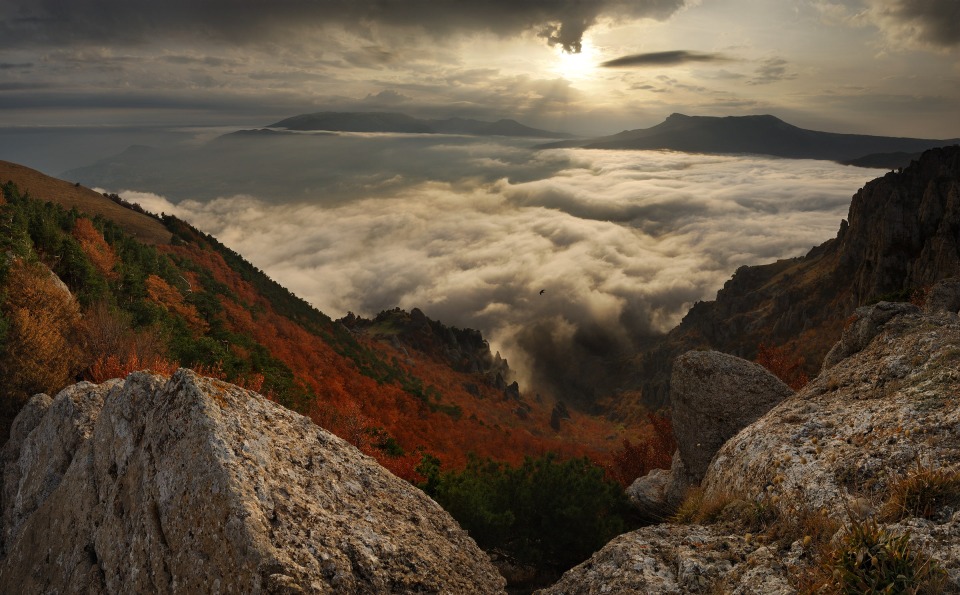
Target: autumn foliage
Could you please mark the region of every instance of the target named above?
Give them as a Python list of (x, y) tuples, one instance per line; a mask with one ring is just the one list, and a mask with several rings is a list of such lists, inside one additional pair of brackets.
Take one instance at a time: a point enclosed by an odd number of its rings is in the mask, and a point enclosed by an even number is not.
[[(464, 468), (470, 453), (517, 466), (527, 457), (556, 453), (562, 459), (586, 457), (606, 462), (622, 440), (643, 454), (621, 455), (621, 465), (655, 466), (654, 430), (643, 427), (618, 427), (614, 422), (574, 411), (558, 431), (550, 426), (553, 399), (511, 398), (480, 373), (459, 371), (442, 357), (407, 344), (407, 350), (345, 329), (272, 281), (213, 238), (170, 216), (163, 220), (174, 236), (170, 245), (148, 246), (135, 241), (113, 223), (26, 199), (6, 185), (8, 204), (0, 206), (13, 226), (2, 244), (56, 269), (76, 298), (69, 324), (51, 321), (30, 325), (10, 301), (4, 314), (10, 328), (8, 345), (26, 344), (20, 337), (29, 328), (59, 329), (37, 341), (48, 347), (31, 351), (55, 364), (34, 367), (35, 375), (45, 377), (45, 382), (33, 382), (31, 390), (55, 391), (79, 377), (99, 383), (140, 369), (168, 375), (180, 366), (254, 390), (307, 416), (356, 445), (398, 475), (415, 482), (423, 479), (416, 469), (425, 455), (434, 456), (446, 470)], [(28, 365), (12, 358), (5, 365), (28, 379)], [(6, 286), (17, 287), (20, 282), (11, 277)]]
[(768, 370), (793, 389), (798, 390), (807, 384), (809, 379), (803, 368), (805, 362), (802, 357), (789, 354), (786, 348), (771, 346), (761, 343), (758, 347), (758, 351), (755, 361)]
[(82, 217), (76, 220), (72, 233), (73, 237), (77, 240), (82, 250), (98, 272), (107, 279), (117, 279), (115, 268), (117, 264), (117, 257), (113, 249), (105, 240), (103, 236), (94, 226), (90, 219)]
[(7, 272), (8, 290), (2, 303), (2, 328), (4, 341), (0, 359), (0, 375), (4, 380), (3, 397), (0, 401), (0, 439), (4, 439), (14, 416), (25, 401), (34, 394), (42, 392), (53, 394), (69, 384), (82, 366), (82, 334), (79, 307), (70, 294), (57, 284), (49, 271), (40, 265), (17, 259), (11, 263)]
[(178, 364), (159, 357), (141, 359), (135, 352), (126, 357), (115, 355), (99, 356), (90, 366), (88, 372), (89, 379), (93, 382), (100, 383), (112, 378), (123, 378), (135, 371), (146, 371), (167, 376), (171, 375), (179, 368)]
[(209, 328), (209, 324), (201, 318), (199, 313), (194, 306), (185, 302), (181, 293), (176, 289), (157, 275), (150, 275), (145, 278), (145, 283), (148, 295), (151, 300), (180, 317), (198, 334), (203, 334)]
[(670, 469), (673, 454), (677, 447), (669, 417), (648, 413), (649, 433), (647, 437), (635, 443), (628, 439), (623, 439), (620, 448), (613, 452), (606, 467), (609, 476), (625, 487), (630, 485), (634, 480), (645, 475), (654, 469)]

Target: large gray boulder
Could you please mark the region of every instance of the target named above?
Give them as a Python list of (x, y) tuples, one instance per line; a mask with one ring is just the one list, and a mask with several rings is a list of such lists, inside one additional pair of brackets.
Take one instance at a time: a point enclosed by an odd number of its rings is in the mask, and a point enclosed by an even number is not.
[(45, 407), (42, 398), (28, 407), (4, 450), (3, 520), (4, 556), (0, 562), (0, 591), (23, 593), (407, 593), (503, 592), (504, 582), (485, 555), (447, 513), (417, 489), (395, 477), (348, 444), (309, 421), (251, 392), (183, 370), (169, 379), (138, 372), (110, 385), (80, 385), (64, 391)]
[(780, 380), (760, 365), (734, 356), (714, 351), (690, 351), (675, 359), (671, 380), (670, 393), (673, 427), (686, 480), (690, 484), (698, 484), (703, 477), (714, 455), (724, 443), (794, 392)]
[(734, 356), (714, 351), (689, 351), (674, 361), (670, 392), (673, 428), (678, 445), (669, 470), (656, 469), (634, 481), (626, 490), (628, 498), (644, 520), (657, 522), (668, 518), (682, 502), (690, 488), (699, 485), (714, 455), (726, 441), (787, 397), (794, 391), (761, 366)]

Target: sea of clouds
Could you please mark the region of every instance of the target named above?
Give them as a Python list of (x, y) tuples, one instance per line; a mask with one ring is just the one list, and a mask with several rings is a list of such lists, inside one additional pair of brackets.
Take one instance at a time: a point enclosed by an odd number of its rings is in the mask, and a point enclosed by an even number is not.
[(366, 316), (397, 306), (408, 310), (415, 307), (448, 324), (479, 329), (510, 362), (523, 386), (548, 392), (589, 391), (582, 378), (597, 361), (614, 362), (678, 323), (693, 301), (711, 299), (737, 267), (797, 256), (834, 236), (856, 190), (882, 172), (821, 161), (647, 151), (531, 150), (529, 143), (459, 138), (408, 139), (380, 135), (316, 136), (326, 159), (285, 156), (249, 167), (277, 168), (268, 192), (243, 192), (243, 188), (202, 188), (181, 169), (198, 199), (178, 188), (172, 198), (141, 190), (111, 189), (152, 211), (172, 213), (211, 233), (295, 293), (336, 319), (350, 311)]

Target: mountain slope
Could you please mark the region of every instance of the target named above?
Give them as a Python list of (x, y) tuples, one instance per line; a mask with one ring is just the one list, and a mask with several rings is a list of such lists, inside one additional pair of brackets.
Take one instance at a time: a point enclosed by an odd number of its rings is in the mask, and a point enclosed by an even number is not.
[(570, 134), (543, 130), (529, 127), (511, 119), (502, 119), (495, 122), (489, 122), (455, 117), (446, 119), (419, 119), (401, 113), (385, 112), (319, 112), (308, 114), (303, 114), (282, 120), (270, 125), (269, 128), (283, 128), (288, 130), (307, 131), (391, 132), (396, 133), (454, 134), (512, 136), (535, 138), (572, 138)]
[[(424, 454), (433, 454), (447, 467), (464, 466), (469, 453), (515, 463), (527, 456), (554, 450), (567, 456), (589, 455), (600, 460), (619, 445), (619, 438), (638, 437), (637, 429), (623, 431), (610, 422), (574, 413), (571, 421), (551, 427), (554, 402), (526, 397), (503, 381), (510, 374), (505, 363), (490, 354), (488, 345), (476, 331), (453, 329), (417, 316), (437, 338), (452, 337), (459, 349), (451, 351), (445, 342), (418, 344), (415, 333), (385, 339), (336, 322), (298, 298), (210, 236), (173, 217), (156, 220), (173, 238), (163, 246), (142, 244), (109, 219), (88, 216), (25, 196), (12, 184), (6, 184), (0, 206), (4, 223), (0, 249), (13, 255), (0, 270), (0, 374), (6, 383), (2, 400), (7, 423), (29, 395), (41, 392), (53, 394), (77, 375), (99, 382), (144, 367), (168, 373), (180, 365), (257, 390), (300, 412), (357, 445), (403, 477), (415, 478), (414, 469)], [(40, 287), (46, 302), (21, 300), (27, 287)], [(23, 348), (30, 337), (47, 337), (35, 348)], [(48, 315), (50, 301), (58, 303), (65, 314)], [(48, 362), (58, 361), (60, 376), (55, 376)], [(50, 270), (66, 283), (66, 294)], [(60, 201), (59, 192), (42, 197)], [(464, 356), (472, 365), (456, 366)]]
[(742, 153), (761, 154), (792, 158), (805, 158), (850, 161), (874, 154), (893, 153), (914, 153), (928, 149), (957, 143), (959, 139), (945, 140), (902, 138), (833, 133), (807, 130), (789, 124), (771, 115), (716, 117), (690, 116), (674, 113), (660, 124), (650, 128), (625, 131), (614, 135), (580, 141), (569, 141), (543, 145), (539, 148), (578, 147), (596, 149), (646, 150), (659, 149), (706, 153)]
[(116, 222), (130, 235), (147, 244), (156, 245), (169, 243), (171, 234), (158, 219), (124, 205), (118, 198), (105, 196), (79, 185), (52, 178), (40, 172), (24, 166), (0, 160), (0, 183), (12, 182), (21, 190), (37, 197), (50, 197), (44, 200), (53, 200), (67, 209), (75, 208), (93, 215), (99, 215)]
[(715, 301), (696, 303), (676, 328), (638, 358), (633, 383), (642, 387), (643, 401), (652, 407), (665, 404), (672, 359), (691, 348), (710, 348), (747, 358), (753, 358), (760, 344), (784, 347), (788, 354), (804, 358), (808, 372), (815, 373), (829, 348), (836, 342), (845, 322), (856, 308), (889, 295), (905, 299), (938, 280), (960, 274), (960, 146), (929, 150), (903, 172), (892, 172), (867, 184), (853, 197), (847, 221), (843, 221), (836, 237), (811, 250), (806, 256), (759, 266), (741, 267), (718, 293)]

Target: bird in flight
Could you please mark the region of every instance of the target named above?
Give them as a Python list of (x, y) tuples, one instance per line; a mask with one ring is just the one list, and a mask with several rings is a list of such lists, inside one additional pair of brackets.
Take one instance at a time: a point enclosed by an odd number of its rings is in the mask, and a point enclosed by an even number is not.
[(543, 295), (544, 294), (546, 290), (545, 289), (541, 289), (539, 293), (541, 295)]

